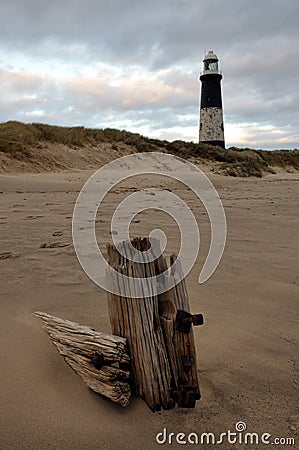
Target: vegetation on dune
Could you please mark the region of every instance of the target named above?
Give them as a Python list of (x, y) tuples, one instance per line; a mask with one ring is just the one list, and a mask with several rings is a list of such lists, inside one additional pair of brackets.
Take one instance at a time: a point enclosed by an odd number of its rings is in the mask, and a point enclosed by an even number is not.
[[(125, 144), (128, 152), (162, 151), (196, 162), (212, 164), (212, 168), (215, 172), (233, 176), (253, 176), (260, 177), (266, 172), (274, 173), (273, 167), (278, 167), (299, 170), (299, 150), (276, 150), (272, 151), (233, 148), (225, 149), (220, 147), (177, 140), (173, 142), (148, 138), (136, 133), (109, 128), (105, 129), (89, 129), (81, 126), (73, 127), (62, 127), (37, 123), (27, 124), (13, 121), (0, 124), (0, 151), (6, 154), (9, 158), (24, 161), (37, 157), (42, 143), (53, 143), (62, 144), (72, 149), (81, 148), (88, 145), (96, 148), (101, 145), (101, 151), (108, 152), (110, 148), (117, 150), (121, 144)], [(103, 148), (103, 144), (109, 145)]]
[(0, 151), (16, 156), (17, 153), (25, 153), (29, 146), (35, 145), (41, 138), (39, 132), (30, 125), (29, 125), (14, 121), (10, 121), (5, 123), (0, 124)]

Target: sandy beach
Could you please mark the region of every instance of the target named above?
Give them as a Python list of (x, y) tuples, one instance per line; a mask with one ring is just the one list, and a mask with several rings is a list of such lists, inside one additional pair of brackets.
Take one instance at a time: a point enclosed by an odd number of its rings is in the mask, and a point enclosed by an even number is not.
[[(1, 209), (0, 213), (1, 235), (0, 263), (1, 269), (1, 299), (0, 336), (1, 342), (0, 449), (67, 449), (136, 450), (166, 447), (181, 448), (179, 443), (159, 445), (155, 436), (166, 428), (168, 433), (198, 433), (211, 432), (218, 436), (228, 430), (234, 431), (238, 421), (246, 422), (248, 432), (269, 433), (274, 438), (295, 438), (298, 442), (298, 256), (299, 252), (298, 227), (299, 173), (280, 173), (262, 178), (237, 178), (209, 175), (224, 204), (228, 228), (227, 243), (221, 264), (208, 282), (199, 286), (197, 279), (209, 245), (209, 223), (201, 205), (179, 184), (158, 183), (158, 187), (167, 187), (190, 203), (201, 227), (203, 245), (197, 263), (186, 279), (192, 312), (204, 314), (206, 325), (194, 329), (196, 343), (200, 385), (202, 397), (195, 409), (176, 409), (153, 414), (142, 400), (133, 398), (129, 407), (124, 409), (93, 393), (62, 359), (42, 329), (40, 321), (29, 314), (38, 310), (93, 327), (100, 331), (110, 332), (106, 294), (88, 278), (81, 268), (73, 248), (71, 232), (73, 207), (79, 192), (93, 170), (60, 173), (0, 175)], [(100, 214), (97, 226), (98, 245), (103, 249), (109, 240), (109, 221), (116, 206), (127, 193), (141, 186), (131, 181), (113, 190)], [(177, 235), (174, 225), (163, 215), (144, 214), (131, 232), (143, 236), (160, 223), (166, 229), (170, 247), (176, 245)], [(226, 445), (198, 445), (199, 448), (237, 448), (264, 449), (267, 445)], [(144, 181), (149, 186), (158, 182), (149, 178)], [(184, 448), (197, 448), (188, 443)], [(274, 448), (288, 448), (276, 444)]]

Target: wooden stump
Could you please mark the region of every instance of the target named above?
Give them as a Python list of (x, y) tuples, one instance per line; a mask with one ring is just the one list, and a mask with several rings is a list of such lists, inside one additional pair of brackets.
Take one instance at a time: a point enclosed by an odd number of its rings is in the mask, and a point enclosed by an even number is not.
[[(196, 356), (192, 326), (202, 323), (202, 315), (191, 316), (186, 286), (184, 279), (163, 294), (148, 296), (144, 298), (134, 298), (134, 283), (130, 283), (131, 297), (122, 297), (116, 293), (108, 295), (108, 304), (112, 333), (127, 338), (131, 360), (132, 376), (132, 389), (134, 393), (144, 399), (150, 408), (154, 411), (173, 408), (176, 403), (181, 407), (194, 407), (196, 402), (200, 397), (197, 375)], [(166, 259), (162, 256), (151, 262), (137, 263), (130, 260), (130, 245), (125, 241), (120, 244), (122, 248), (122, 255), (114, 245), (107, 245), (109, 265), (118, 272), (124, 275), (136, 278), (146, 278), (155, 276), (164, 272), (168, 267)], [(151, 248), (148, 238), (136, 238), (131, 241), (134, 247), (142, 252)], [(110, 286), (117, 290), (117, 284), (122, 282), (108, 268), (107, 275)], [(181, 269), (177, 260), (176, 272), (164, 276), (164, 282), (170, 286), (171, 279), (178, 279)], [(175, 261), (176, 257), (172, 255), (169, 262), (171, 264)], [(150, 287), (147, 292), (151, 291)]]
[(131, 395), (131, 390), (128, 381), (130, 374), (129, 369), (130, 359), (127, 350), (127, 340), (121, 337), (109, 335), (96, 331), (89, 327), (80, 325), (76, 323), (61, 319), (42, 312), (35, 312), (33, 315), (42, 319), (43, 323), (43, 329), (48, 332), (51, 340), (65, 360), (92, 390), (102, 395), (123, 406), (128, 406)]

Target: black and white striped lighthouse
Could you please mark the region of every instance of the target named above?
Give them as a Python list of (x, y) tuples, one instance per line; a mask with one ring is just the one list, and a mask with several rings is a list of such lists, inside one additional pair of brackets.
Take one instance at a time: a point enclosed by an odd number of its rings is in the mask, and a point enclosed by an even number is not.
[(210, 50), (203, 60), (203, 71), (200, 76), (201, 86), (200, 122), (199, 129), (199, 142), (225, 147), (224, 132), (223, 117), (222, 104), (221, 83), (222, 75), (218, 67), (218, 57)]

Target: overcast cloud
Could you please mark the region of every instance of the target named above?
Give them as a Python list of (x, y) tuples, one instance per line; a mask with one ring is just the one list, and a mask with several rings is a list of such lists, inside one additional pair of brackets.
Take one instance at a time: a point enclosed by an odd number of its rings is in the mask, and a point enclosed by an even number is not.
[(219, 57), (223, 74), (222, 85), (226, 143), (230, 145), (270, 148), (299, 148), (298, 114), (299, 96), (299, 0), (109, 0), (54, 0), (47, 2), (40, 0), (1, 0), (0, 45), (0, 94), (1, 100), (0, 121), (15, 120), (66, 125), (83, 125), (89, 127), (114, 127), (139, 132), (147, 136), (170, 139), (184, 139), (197, 141), (199, 110), (199, 76), (205, 51), (213, 49)]

